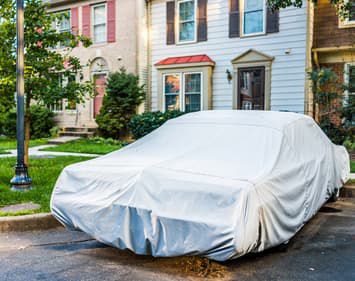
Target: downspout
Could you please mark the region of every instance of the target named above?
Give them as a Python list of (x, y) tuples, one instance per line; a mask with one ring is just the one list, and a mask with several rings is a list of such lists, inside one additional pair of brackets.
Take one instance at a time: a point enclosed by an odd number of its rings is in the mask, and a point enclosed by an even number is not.
[(146, 0), (147, 23), (147, 89), (145, 107), (145, 111), (147, 112), (151, 111), (152, 83), (152, 73), (151, 52), (151, 2), (150, 0)]

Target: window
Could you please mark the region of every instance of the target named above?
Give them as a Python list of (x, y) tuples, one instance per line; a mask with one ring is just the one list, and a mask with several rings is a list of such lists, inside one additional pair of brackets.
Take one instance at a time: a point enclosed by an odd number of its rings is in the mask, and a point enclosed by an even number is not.
[(354, 96), (355, 94), (355, 64), (353, 63), (347, 63), (349, 64), (345, 64), (345, 83), (347, 86), (347, 88), (345, 92), (345, 97), (344, 102), (347, 103), (349, 99), (350, 96)]
[[(53, 30), (54, 28), (57, 32), (58, 33), (63, 33), (67, 32), (70, 33), (71, 31), (71, 15), (70, 11), (64, 11), (56, 13), (56, 18), (54, 22), (53, 23)], [(56, 48), (63, 48), (68, 46), (69, 44), (69, 42), (61, 42), (63, 43), (59, 43), (57, 47), (56, 45)]]
[(165, 103), (164, 108), (166, 111), (171, 110), (179, 110), (187, 112), (201, 111), (202, 85), (202, 73), (190, 73), (180, 73), (168, 74), (164, 75), (164, 93)]
[(348, 17), (344, 19), (344, 18), (339, 17), (339, 27), (342, 28), (351, 28), (355, 27), (355, 1), (353, 0), (345, 0), (344, 3), (347, 4), (349, 3), (349, 1), (351, 2), (350, 13), (349, 17)]
[(185, 103), (185, 112), (192, 112), (201, 110), (201, 73), (186, 73), (184, 75), (185, 93), (184, 97), (185, 97), (184, 105)]
[(103, 43), (107, 41), (107, 19), (106, 14), (107, 16), (106, 9), (106, 4), (99, 4), (101, 5), (96, 5), (92, 7), (92, 11), (93, 27), (92, 26), (93, 32), (93, 42), (96, 43)]
[[(49, 106), (49, 109), (53, 111), (54, 112), (60, 112), (64, 110), (64, 109), (67, 111), (71, 111), (76, 110), (77, 106), (75, 99), (62, 99), (64, 100), (60, 100), (56, 101)], [(70, 75), (69, 77), (65, 77), (61, 74), (59, 74), (59, 84), (61, 84), (62, 89), (60, 90), (65, 91), (65, 90), (70, 91), (70, 83), (76, 81), (76, 76), (74, 75)], [(65, 89), (62, 88), (67, 88)]]
[(196, 1), (194, 0), (182, 0), (177, 2), (178, 8), (178, 42), (183, 43), (196, 41)]
[(165, 111), (172, 110), (179, 110), (180, 108), (180, 74), (170, 74), (164, 76), (164, 86), (165, 106)]
[(265, 33), (265, 17), (266, 15), (265, 10), (266, 12), (265, 5), (265, 0), (244, 0), (243, 2), (244, 4), (242, 16), (243, 29), (243, 35), (249, 35), (260, 34)]

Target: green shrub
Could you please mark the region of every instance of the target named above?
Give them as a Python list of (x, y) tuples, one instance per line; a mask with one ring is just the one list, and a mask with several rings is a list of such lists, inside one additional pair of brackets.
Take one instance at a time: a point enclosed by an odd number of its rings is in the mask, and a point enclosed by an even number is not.
[(184, 113), (180, 111), (175, 110), (173, 111), (168, 111), (164, 113), (159, 111), (155, 112), (146, 112), (142, 114), (134, 116), (129, 123), (129, 127), (132, 134), (135, 139), (138, 139), (148, 134), (159, 127), (163, 124), (168, 120), (182, 115)]
[[(53, 120), (54, 115), (52, 111), (43, 106), (33, 105), (30, 109), (31, 126), (30, 129), (31, 139), (44, 138), (48, 137), (52, 134), (50, 131), (54, 125), (54, 118)], [(3, 126), (3, 134), (10, 138), (16, 138), (16, 121), (17, 115), (16, 110), (12, 109), (5, 115), (6, 117)]]
[(50, 131), (50, 136), (53, 138), (55, 138), (59, 136), (60, 128), (57, 126), (55, 126), (51, 128)]
[(16, 136), (16, 120), (17, 116), (16, 111), (15, 109), (12, 109), (5, 114), (5, 119), (4, 117), (2, 133), (9, 138), (15, 138)]
[(34, 139), (50, 137), (51, 135), (51, 130), (55, 125), (54, 118), (54, 114), (52, 111), (45, 107), (37, 105), (34, 105), (30, 107), (31, 129), (31, 138)]
[(145, 94), (144, 93), (143, 86), (140, 86), (138, 76), (126, 72), (126, 70), (122, 68), (119, 72), (116, 72), (109, 75), (107, 83), (106, 94), (103, 100), (103, 104), (99, 114), (96, 118), (96, 121), (99, 127), (99, 132), (101, 136), (116, 139), (118, 139), (126, 136), (128, 132), (128, 124), (133, 115), (135, 114), (138, 106), (143, 102)]

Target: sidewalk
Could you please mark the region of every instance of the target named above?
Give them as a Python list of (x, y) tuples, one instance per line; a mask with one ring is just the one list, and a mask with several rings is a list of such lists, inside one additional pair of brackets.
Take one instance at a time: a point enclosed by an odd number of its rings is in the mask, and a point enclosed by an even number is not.
[[(38, 146), (31, 148), (29, 148), (29, 155), (32, 157), (37, 157), (56, 156), (76, 156), (93, 157), (97, 157), (102, 155), (94, 154), (81, 153), (61, 152), (43, 151), (39, 151), (41, 150), (50, 147), (54, 147), (57, 145), (40, 145), (42, 146)], [(9, 154), (2, 154), (1, 153), (0, 158), (15, 157), (17, 156), (17, 150), (8, 150)]]

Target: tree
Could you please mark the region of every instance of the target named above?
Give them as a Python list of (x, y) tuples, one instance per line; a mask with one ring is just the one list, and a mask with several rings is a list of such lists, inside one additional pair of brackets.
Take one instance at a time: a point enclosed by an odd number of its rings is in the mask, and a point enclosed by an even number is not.
[(139, 80), (138, 76), (126, 72), (126, 71), (123, 67), (120, 72), (116, 72), (109, 75), (106, 90), (106, 94), (103, 100), (103, 104), (99, 114), (96, 118), (96, 122), (98, 123), (100, 133), (106, 137), (111, 137), (116, 139), (121, 138), (126, 136), (128, 132), (128, 125), (130, 120), (136, 113), (137, 107), (143, 102), (145, 94), (143, 90), (144, 86), (139, 86)]
[[(342, 19), (350, 17), (352, 13), (352, 1), (346, 0), (329, 0), (336, 10), (338, 14)], [(268, 3), (270, 7), (274, 10), (279, 10), (279, 9), (293, 6), (294, 7), (302, 7), (303, 1), (304, 0), (268, 0)], [(318, 0), (308, 0), (315, 4), (317, 4)]]
[[(28, 145), (30, 137), (30, 125), (31, 119), (29, 107), (33, 100), (40, 105), (48, 106), (57, 102), (63, 99), (68, 99), (79, 103), (83, 100), (85, 95), (91, 91), (92, 87), (90, 82), (77, 81), (82, 79), (82, 66), (78, 58), (70, 55), (72, 49), (80, 43), (87, 48), (91, 43), (89, 39), (74, 33), (77, 31), (58, 33), (53, 25), (55, 21), (60, 22), (65, 19), (65, 15), (61, 14), (48, 14), (47, 7), (41, 0), (25, 0), (25, 102), (25, 107), (26, 111), (25, 120), (25, 162), (28, 163)], [(0, 0), (0, 37), (1, 41), (0, 48), (0, 101), (4, 99), (11, 103), (14, 97), (16, 81), (16, 0)], [(67, 47), (59, 50), (54, 47), (59, 45)], [(79, 77), (77, 80), (71, 77)]]

